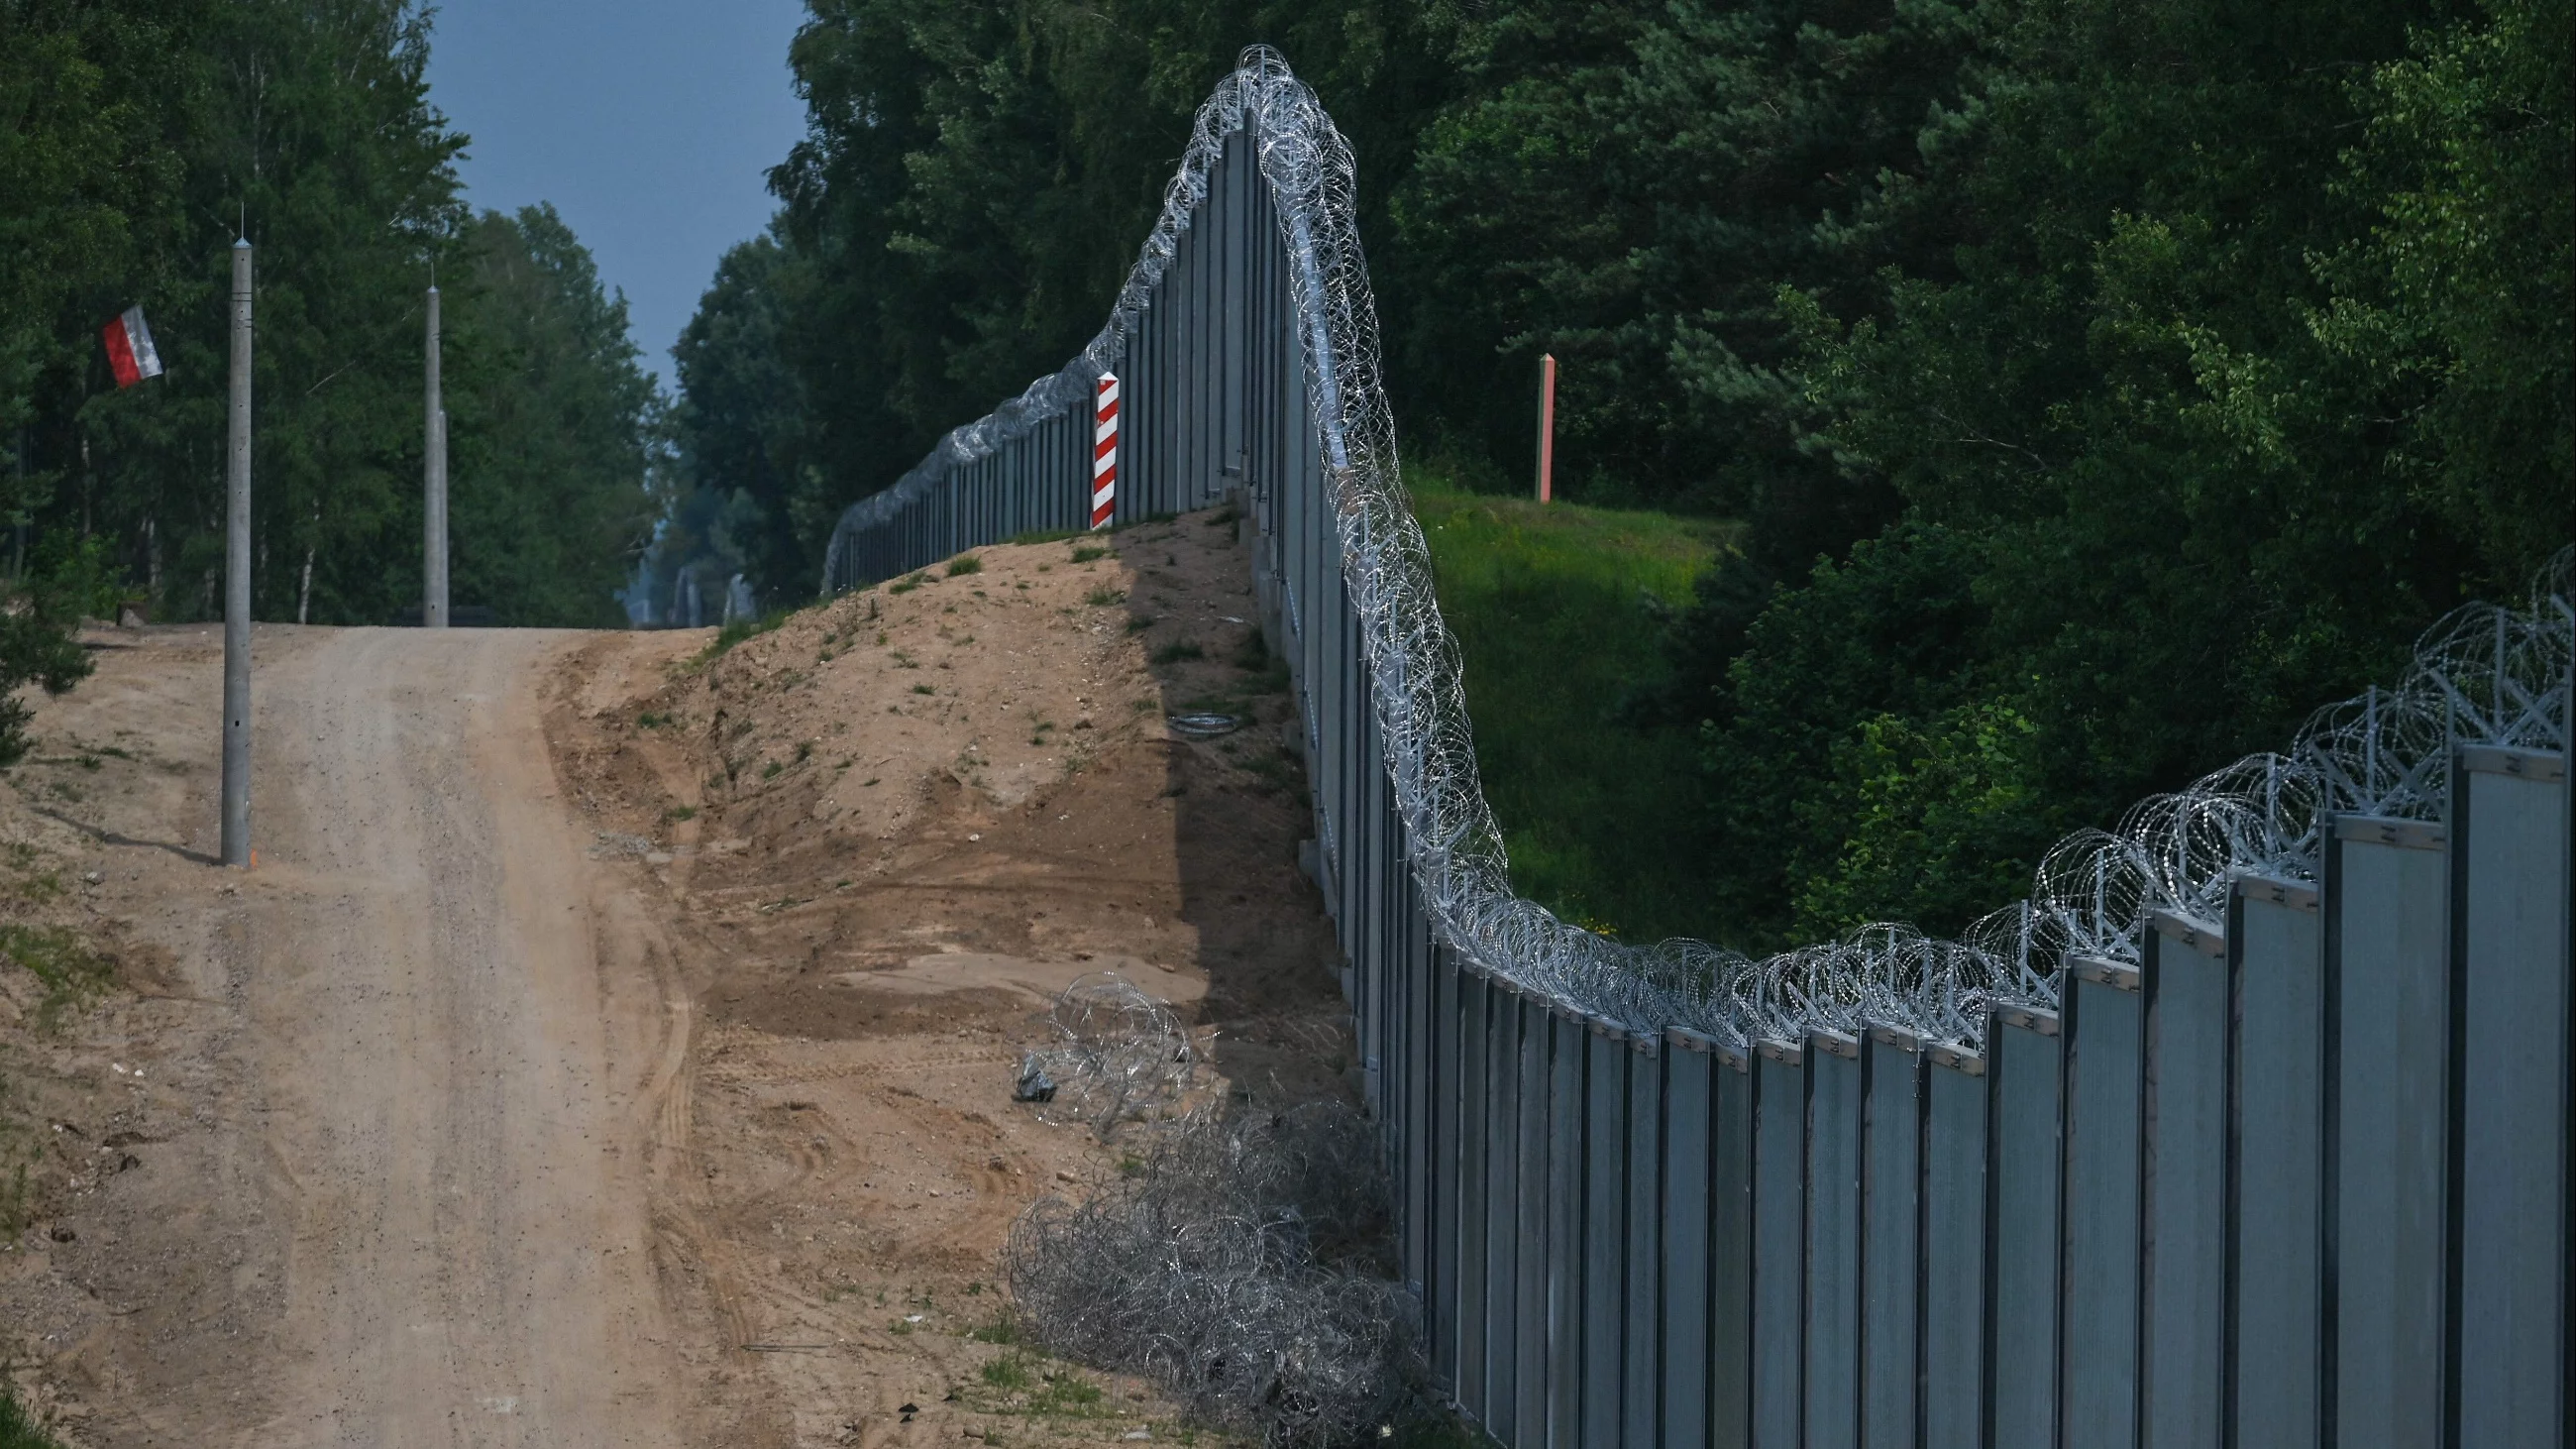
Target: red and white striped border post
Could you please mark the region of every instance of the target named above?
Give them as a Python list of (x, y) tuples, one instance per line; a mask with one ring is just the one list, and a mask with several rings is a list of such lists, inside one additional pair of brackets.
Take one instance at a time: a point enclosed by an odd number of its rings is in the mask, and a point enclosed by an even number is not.
[(1113, 373), (1103, 373), (1098, 380), (1095, 411), (1095, 446), (1091, 498), (1090, 528), (1097, 530), (1108, 525), (1114, 513), (1115, 493), (1118, 472), (1117, 451), (1119, 400), (1119, 380)]

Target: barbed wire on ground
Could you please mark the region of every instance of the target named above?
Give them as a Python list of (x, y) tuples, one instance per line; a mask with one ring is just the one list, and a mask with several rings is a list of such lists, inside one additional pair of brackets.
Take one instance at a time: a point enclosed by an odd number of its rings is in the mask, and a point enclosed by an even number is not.
[(1017, 1099), (1051, 1105), (1062, 1118), (1085, 1121), (1104, 1142), (1129, 1120), (1158, 1116), (1177, 1108), (1188, 1095), (1196, 1074), (1198, 1050), (1173, 1008), (1114, 972), (1097, 972), (1079, 977), (1056, 996), (1045, 1015), (1053, 1041), (1024, 1054), (1015, 1088)]
[(1371, 1122), (1343, 1102), (1320, 1102), (1281, 1111), (1227, 1104), (1201, 1106), (1154, 1128), (1148, 1149), (1123, 1177), (1080, 1204), (1050, 1197), (1033, 1204), (1015, 1223), (1004, 1253), (1005, 1283), (1030, 1335), (1050, 1352), (1146, 1378), (1174, 1397), (1193, 1420), (1257, 1437), (1266, 1445), (1319, 1449), (1356, 1442), (1401, 1415), (1414, 1395), (1419, 1310), (1393, 1276), (1387, 1190)]

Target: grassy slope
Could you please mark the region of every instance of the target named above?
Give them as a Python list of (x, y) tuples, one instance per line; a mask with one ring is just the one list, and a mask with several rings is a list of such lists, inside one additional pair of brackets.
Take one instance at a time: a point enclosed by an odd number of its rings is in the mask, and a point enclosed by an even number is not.
[(0, 1449), (58, 1449), (56, 1441), (43, 1433), (25, 1417), (4, 1386), (0, 1386)]
[(1696, 791), (1693, 738), (1681, 729), (1640, 730), (1617, 719), (1626, 692), (1658, 677), (1660, 624), (1654, 603), (1686, 604), (1692, 580), (1733, 531), (1727, 524), (1647, 512), (1597, 509), (1451, 491), (1437, 477), (1412, 477), (1413, 506), (1430, 542), (1441, 609), (1462, 647), (1468, 701), (1485, 789), (1505, 834), (1516, 889), (1565, 916), (1637, 941), (1710, 931), (1684, 852), (1673, 847)]

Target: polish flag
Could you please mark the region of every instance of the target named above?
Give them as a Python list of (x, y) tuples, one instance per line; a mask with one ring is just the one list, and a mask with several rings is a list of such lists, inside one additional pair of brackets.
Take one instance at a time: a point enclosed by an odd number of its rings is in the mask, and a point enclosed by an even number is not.
[(120, 317), (103, 327), (103, 337), (113, 373), (120, 388), (129, 387), (145, 379), (162, 375), (163, 369), (139, 304), (127, 309)]

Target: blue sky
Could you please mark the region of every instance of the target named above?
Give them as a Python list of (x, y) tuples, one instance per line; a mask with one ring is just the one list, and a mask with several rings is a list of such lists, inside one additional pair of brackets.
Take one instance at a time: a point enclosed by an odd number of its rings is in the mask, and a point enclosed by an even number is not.
[(787, 47), (803, 15), (802, 0), (443, 0), (436, 15), (430, 69), (431, 99), (473, 142), (461, 170), (474, 205), (509, 210), (538, 201), (551, 201), (595, 256), (605, 283), (625, 290), (645, 367), (670, 382), (669, 348), (687, 322), (724, 249), (761, 231), (773, 210), (764, 175), (803, 133), (803, 113), (786, 66)]

